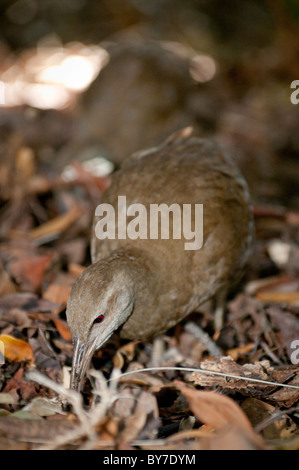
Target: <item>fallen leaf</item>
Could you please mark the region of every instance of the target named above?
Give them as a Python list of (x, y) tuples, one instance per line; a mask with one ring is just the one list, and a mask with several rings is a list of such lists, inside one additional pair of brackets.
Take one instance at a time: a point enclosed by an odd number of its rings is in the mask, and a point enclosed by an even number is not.
[(286, 292), (270, 291), (268, 292), (265, 291), (261, 292), (257, 292), (256, 297), (260, 300), (264, 302), (287, 303), (294, 305), (299, 305), (299, 291), (290, 292)]
[(64, 214), (53, 219), (29, 231), (29, 235), (33, 240), (37, 240), (46, 237), (51, 236), (55, 236), (59, 235), (63, 232), (69, 227), (77, 220), (80, 215), (81, 211), (78, 206), (74, 206), (71, 210)]
[[(243, 411), (237, 403), (227, 396), (221, 395), (215, 392), (198, 390), (189, 388), (184, 384), (178, 381), (177, 385), (187, 399), (191, 410), (198, 420), (213, 427), (218, 434), (218, 438), (223, 433), (232, 433), (231, 437), (227, 438), (227, 442), (224, 448), (236, 449), (243, 448), (252, 448), (261, 449), (266, 447), (261, 437), (254, 432), (249, 420)], [(238, 436), (238, 443), (236, 441)]]
[(17, 417), (17, 412), (14, 416), (2, 417), (0, 419), (0, 436), (4, 436), (27, 442), (35, 441), (48, 443), (48, 441), (55, 438), (60, 434), (62, 435), (69, 430), (73, 430), (79, 423), (75, 420), (61, 419), (49, 420), (45, 420), (32, 415), (27, 411), (27, 419), (25, 419), (25, 412)]
[(254, 349), (255, 345), (253, 342), (252, 342), (242, 346), (230, 349), (226, 352), (227, 354), (228, 355), (232, 357), (235, 361), (241, 356), (243, 356), (248, 353)]
[(26, 361), (34, 362), (34, 358), (33, 351), (30, 345), (26, 342), (22, 340), (9, 335), (0, 335), (0, 342), (2, 342), (4, 346), (4, 354), (5, 358), (15, 362)]
[(282, 348), (285, 348), (289, 357), (290, 357), (293, 351), (291, 347), (293, 340), (297, 340), (299, 337), (299, 317), (284, 309), (279, 308), (279, 306), (270, 306), (267, 310), (267, 314), (270, 316), (271, 324), (277, 328), (279, 332), (279, 342)]
[[(192, 374), (188, 379), (197, 385), (210, 387), (214, 386), (237, 391), (245, 395), (256, 396), (275, 404), (276, 403), (282, 406), (289, 407), (293, 405), (299, 398), (299, 389), (295, 389), (284, 387), (280, 387), (280, 383), (285, 384), (299, 386), (298, 367), (292, 366), (278, 367), (276, 370), (267, 360), (241, 365), (234, 362), (230, 356), (211, 361), (205, 361), (200, 364), (201, 369), (205, 369), (226, 374), (236, 375), (244, 377), (244, 380), (240, 378), (228, 377), (210, 374), (206, 374), (200, 370)], [(250, 378), (268, 381), (273, 383), (273, 385), (251, 381)]]
[(16, 418), (24, 420), (41, 420), (41, 417), (36, 415), (36, 414), (31, 413), (31, 411), (23, 409), (21, 409), (10, 415)]
[[(222, 429), (215, 433), (208, 430), (209, 426), (205, 425), (200, 428), (201, 429), (180, 432), (168, 438), (166, 442), (165, 450), (188, 450), (192, 451), (205, 450), (259, 450), (267, 448), (262, 439), (260, 443), (259, 436), (253, 438), (244, 432), (240, 432), (238, 428), (231, 427)], [(157, 451), (160, 448), (156, 447)]]
[(156, 399), (151, 393), (135, 388), (133, 388), (126, 386), (118, 393), (118, 399), (114, 402), (113, 412), (116, 418), (122, 421), (122, 428), (127, 428), (127, 432), (122, 433), (119, 440), (128, 442), (130, 435), (133, 440), (137, 435), (139, 439), (151, 439), (157, 436), (158, 428), (160, 422), (159, 417), (159, 412)]
[(187, 399), (191, 410), (197, 418), (202, 423), (211, 425), (216, 430), (222, 429), (228, 425), (234, 426), (247, 432), (252, 432), (252, 428), (249, 420), (245, 414), (237, 404), (233, 400), (226, 396), (210, 391), (203, 391), (189, 388), (185, 384), (179, 383), (178, 387)]
[(284, 219), (286, 215), (286, 209), (282, 207), (270, 206), (255, 205), (253, 208), (253, 213), (255, 218), (263, 218), (267, 217), (272, 218)]
[(26, 290), (30, 290), (37, 291), (40, 287), (43, 280), (43, 276), (46, 270), (49, 266), (52, 260), (53, 255), (49, 254), (41, 255), (36, 255), (30, 254), (21, 256), (17, 259), (10, 262), (9, 265), (9, 270), (11, 274), (18, 284), (21, 284), (22, 288)]
[(40, 394), (40, 390), (38, 385), (36, 383), (27, 381), (24, 378), (24, 370), (21, 366), (17, 371), (12, 378), (9, 379), (4, 388), (3, 392), (12, 394), (16, 398), (15, 402), (20, 404), (20, 400), (24, 402), (28, 402)]
[(74, 263), (70, 263), (68, 267), (69, 272), (76, 278), (80, 276), (85, 269), (85, 267), (81, 265)]
[(58, 318), (56, 318), (53, 316), (51, 316), (51, 318), (55, 325), (59, 333), (63, 339), (67, 341), (71, 341), (72, 337), (68, 325), (65, 321)]
[(113, 364), (115, 368), (119, 368), (120, 370), (124, 366), (125, 360), (125, 359), (130, 362), (133, 360), (135, 353), (135, 347), (137, 343), (138, 345), (138, 341), (133, 341), (126, 344), (120, 348), (118, 349), (113, 358)]
[(0, 404), (13, 404), (15, 403), (15, 399), (11, 394), (7, 393), (0, 393)]
[(286, 220), (288, 223), (292, 225), (299, 226), (299, 212), (292, 211), (288, 211), (286, 215)]
[(113, 444), (116, 437), (118, 433), (119, 427), (118, 421), (113, 418), (107, 417), (100, 422), (98, 428), (99, 426), (98, 432), (100, 435), (100, 440), (105, 441), (105, 443), (109, 443)]
[[(269, 401), (274, 404), (288, 408), (294, 405), (299, 399), (299, 389), (293, 389), (281, 387), (269, 396)], [(299, 386), (299, 372), (298, 367), (287, 367), (283, 370), (278, 369), (273, 375), (277, 382), (283, 383), (286, 382), (291, 385)]]
[(113, 364), (114, 368), (121, 369), (123, 368), (124, 364), (124, 358), (122, 354), (121, 354), (118, 350), (113, 357)]
[[(254, 398), (247, 398), (242, 402), (241, 407), (248, 417), (253, 427), (255, 427), (265, 421), (272, 416), (276, 409), (275, 407), (258, 399)], [(276, 439), (281, 437), (281, 430), (286, 426), (287, 415), (281, 415), (272, 421), (266, 426), (261, 430), (262, 434), (265, 439)]]
[(155, 419), (159, 417), (159, 413), (156, 398), (150, 393), (136, 388), (134, 389), (130, 387), (126, 386), (118, 394), (119, 398), (116, 401), (114, 405), (114, 412), (117, 417), (122, 418), (126, 418), (134, 413), (144, 413), (152, 415)]
[(250, 363), (242, 365), (237, 364), (230, 355), (213, 360), (200, 362), (200, 368), (225, 374), (239, 376), (243, 376), (245, 380), (238, 378), (207, 374), (199, 370), (191, 375), (188, 379), (197, 385), (206, 386), (212, 386), (216, 385), (228, 389), (234, 389), (241, 391), (245, 388), (247, 392), (251, 388), (263, 389), (267, 388), (272, 390), (276, 388), (275, 382), (273, 385), (253, 382), (247, 379), (254, 378), (252, 379), (266, 380), (276, 382), (271, 378), (274, 369), (270, 365), (269, 361), (266, 360), (254, 363), (255, 364)]
[(262, 292), (264, 290), (269, 291), (275, 288), (283, 286), (288, 285), (294, 282), (294, 279), (289, 276), (283, 274), (283, 275), (267, 277), (268, 278), (256, 279), (251, 281), (247, 283), (245, 288), (245, 292), (250, 295), (254, 295), (258, 292)]
[(138, 413), (134, 413), (130, 416), (129, 416), (124, 420), (123, 427), (122, 431), (119, 433), (118, 440), (122, 442), (129, 442), (139, 437), (139, 435), (145, 426), (147, 418), (147, 414), (144, 412), (140, 412)]
[(17, 292), (19, 293), (7, 294), (1, 297), (0, 298), (0, 308), (2, 312), (6, 313), (10, 313), (11, 309), (18, 308), (26, 311), (31, 313), (36, 312), (51, 312), (60, 306), (45, 299), (39, 299), (36, 294), (25, 292)]
[(299, 436), (297, 435), (293, 437), (293, 438), (285, 440), (286, 439), (280, 439), (282, 440), (275, 441), (275, 449), (282, 450), (299, 450)]
[(35, 397), (29, 404), (24, 407), (21, 411), (27, 411), (36, 416), (43, 417), (48, 416), (52, 416), (57, 414), (66, 415), (66, 413), (62, 411), (61, 406), (53, 402), (54, 401), (45, 397)]
[(35, 167), (34, 154), (33, 150), (29, 147), (24, 146), (19, 149), (16, 154), (15, 159), (15, 169), (18, 180), (22, 182), (27, 181), (32, 177), (35, 172)]
[(58, 308), (53, 310), (53, 313), (60, 313), (65, 307), (67, 303), (71, 290), (71, 286), (69, 285), (53, 283), (48, 286), (47, 290), (43, 293), (43, 298), (52, 302), (61, 305)]
[(9, 275), (4, 268), (2, 263), (0, 261), (0, 296), (11, 293), (16, 291), (16, 287)]

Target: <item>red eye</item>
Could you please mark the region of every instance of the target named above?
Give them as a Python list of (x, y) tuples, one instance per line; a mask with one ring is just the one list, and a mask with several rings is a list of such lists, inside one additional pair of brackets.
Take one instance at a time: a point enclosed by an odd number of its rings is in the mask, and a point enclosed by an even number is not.
[(99, 315), (96, 319), (95, 317), (94, 323), (101, 323), (104, 319), (104, 315)]

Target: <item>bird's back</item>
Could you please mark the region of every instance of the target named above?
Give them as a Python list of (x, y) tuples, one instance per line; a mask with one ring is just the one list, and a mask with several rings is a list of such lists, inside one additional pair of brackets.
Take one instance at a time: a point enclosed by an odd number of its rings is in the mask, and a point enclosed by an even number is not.
[[(227, 287), (244, 266), (249, 254), (253, 236), (253, 224), (248, 192), (246, 184), (233, 162), (217, 145), (208, 140), (185, 136), (171, 139), (158, 148), (131, 159), (117, 172), (112, 176), (111, 184), (103, 195), (100, 204), (111, 204), (115, 209), (116, 239), (99, 240), (93, 233), (92, 242), (92, 256), (93, 262), (106, 257), (118, 250), (126, 250), (139, 253), (155, 272), (158, 288), (155, 295), (160, 297), (154, 300), (159, 307), (158, 314), (164, 330), (170, 327), (220, 290)], [(160, 232), (157, 240), (150, 237), (150, 212), (153, 204), (179, 205), (182, 214), (187, 205), (191, 208), (193, 231), (203, 231), (203, 242), (200, 249), (187, 249), (183, 226), (181, 226), (181, 238), (173, 239), (172, 218), (169, 225), (169, 239), (161, 239)], [(126, 196), (126, 208), (133, 204), (141, 204), (147, 209), (147, 239), (132, 239), (128, 236), (124, 239), (118, 239), (118, 212), (119, 196)], [(203, 227), (199, 226), (200, 218), (196, 219), (197, 224), (195, 228), (195, 205), (203, 205)], [(135, 313), (135, 321), (140, 316), (146, 315), (146, 306), (141, 306)], [(124, 327), (128, 330), (132, 327), (130, 318)], [(127, 218), (127, 223), (134, 219), (134, 215)], [(182, 218), (175, 221), (179, 223), (184, 222)], [(167, 316), (167, 310), (174, 313)], [(161, 320), (164, 314), (165, 322)]]

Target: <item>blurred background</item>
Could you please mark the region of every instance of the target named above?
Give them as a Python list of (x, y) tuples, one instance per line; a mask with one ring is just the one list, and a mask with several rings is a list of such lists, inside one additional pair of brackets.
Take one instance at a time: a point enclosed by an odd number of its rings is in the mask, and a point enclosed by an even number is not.
[[(16, 175), (11, 174), (12, 158), (19, 154), (19, 166), (28, 168), (32, 165), (48, 175), (60, 172), (73, 160), (91, 162), (89, 168), (101, 175), (111, 171), (112, 165), (103, 158), (117, 166), (132, 152), (158, 144), (172, 132), (181, 127), (193, 125), (198, 135), (212, 137), (230, 150), (247, 179), (254, 199), (260, 202), (293, 207), (299, 207), (298, 183), (299, 118), (298, 107), (290, 102), (292, 80), (299, 79), (298, 57), (299, 53), (299, 4), (294, 0), (263, 1), (253, 0), (219, 2), (215, 0), (88, 0), (15, 0), (2, 0), (0, 7), (0, 143), (2, 202), (7, 201)], [(69, 166), (65, 178), (72, 177)]]

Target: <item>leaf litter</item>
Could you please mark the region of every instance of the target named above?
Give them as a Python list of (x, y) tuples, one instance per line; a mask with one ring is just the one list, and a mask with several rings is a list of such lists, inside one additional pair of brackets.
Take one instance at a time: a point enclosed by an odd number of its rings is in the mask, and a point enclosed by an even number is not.
[[(7, 439), (15, 448), (158, 449), (256, 449), (283, 448), (289, 445), (297, 446), (299, 431), (296, 405), (299, 399), (299, 389), (285, 388), (274, 383), (299, 386), (298, 367), (290, 362), (291, 343), (299, 337), (299, 311), (293, 295), (283, 297), (283, 302), (277, 302), (277, 292), (293, 293), (299, 282), (284, 266), (280, 276), (259, 279), (259, 266), (249, 267), (251, 277), (228, 303), (225, 325), (216, 341), (212, 336), (212, 309), (208, 304), (197, 314), (193, 314), (162, 337), (152, 343), (124, 342), (114, 336), (104, 349), (96, 352), (92, 364), (99, 372), (84, 383), (83, 399), (67, 389), (72, 356), (71, 337), (65, 317), (65, 308), (72, 284), (91, 260), (87, 257), (91, 216), (77, 224), (71, 208), (65, 217), (59, 215), (58, 206), (56, 220), (52, 208), (62, 192), (61, 198), (76, 208), (82, 203), (92, 216), (93, 202), (87, 192), (82, 201), (77, 199), (75, 188), (68, 188), (68, 197), (64, 195), (65, 187), (50, 189), (48, 220), (36, 227), (29, 225), (26, 242), (16, 243), (17, 232), (22, 229), (9, 227), (0, 248), (2, 277), (5, 281), (5, 288), (0, 298), (0, 340), (4, 345), (5, 361), (0, 370), (0, 446), (7, 448)], [(36, 369), (46, 375), (49, 383), (38, 377), (29, 377)], [(118, 370), (120, 375), (114, 385), (108, 381)], [(223, 376), (203, 373), (206, 370), (224, 374)], [(153, 365), (163, 369), (150, 371), (146, 370)], [(273, 420), (264, 429), (263, 424), (273, 416)], [(263, 380), (274, 384), (255, 382), (249, 379)], [(78, 242), (65, 249), (69, 240)], [(191, 374), (187, 368), (199, 369)], [(82, 251), (78, 259), (78, 245)], [(274, 417), (281, 411), (280, 419)], [(267, 292), (267, 299), (260, 295)], [(47, 190), (52, 187), (48, 181)], [(68, 402), (72, 408), (64, 406)]]
[[(71, 179), (65, 178), (66, 168), (45, 172), (36, 158), (37, 148), (12, 131), (11, 140), (0, 167), (0, 345), (0, 448), (37, 449), (146, 449), (171, 450), (232, 449), (299, 449), (299, 389), (286, 386), (299, 387), (299, 362), (292, 363), (293, 343), (299, 339), (299, 271), (298, 266), (299, 210), (280, 205), (255, 205), (256, 239), (255, 250), (245, 276), (228, 300), (223, 328), (218, 336), (214, 336), (212, 306), (207, 304), (152, 343), (124, 342), (114, 335), (104, 348), (95, 353), (89, 377), (85, 382), (82, 396), (68, 389), (72, 356), (72, 342), (65, 315), (66, 304), (72, 284), (89, 262), (89, 239), (95, 205), (109, 182), (109, 177), (94, 176), (79, 161), (68, 165), (75, 176)], [(240, 123), (240, 134), (232, 137), (245, 155), (253, 146), (248, 128), (253, 123), (245, 117), (244, 134)], [(232, 118), (234, 113), (223, 109), (219, 135), (233, 133)], [(267, 131), (260, 130), (261, 140), (270, 141), (268, 133), (277, 134), (277, 122), (273, 118)], [(284, 189), (267, 183), (264, 187), (278, 200)], [(209, 107), (213, 109), (214, 98), (207, 92), (207, 100), (212, 99)], [(273, 142), (272, 153), (278, 151)], [(278, 125), (282, 133), (284, 123)]]

